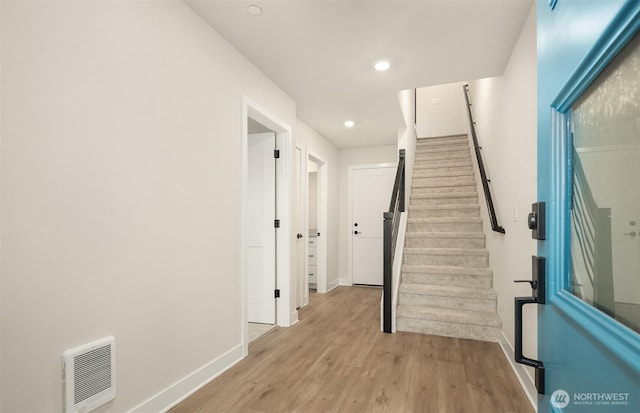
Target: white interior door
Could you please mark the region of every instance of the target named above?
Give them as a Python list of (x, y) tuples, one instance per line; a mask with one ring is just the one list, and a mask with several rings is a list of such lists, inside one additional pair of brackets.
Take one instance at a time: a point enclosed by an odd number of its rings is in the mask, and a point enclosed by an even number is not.
[(274, 293), (275, 288), (276, 270), (275, 256), (276, 252), (274, 220), (276, 211), (275, 183), (275, 163), (274, 159), (275, 133), (263, 133), (261, 134), (250, 134), (248, 138), (248, 172), (247, 241), (248, 305), (248, 322), (275, 324), (276, 320), (276, 303)]
[(394, 182), (396, 167), (381, 167), (379, 168), (357, 169), (352, 170), (351, 180), (352, 184), (352, 225), (351, 229), (352, 245), (352, 272), (354, 284), (383, 285), (383, 213), (388, 210)]

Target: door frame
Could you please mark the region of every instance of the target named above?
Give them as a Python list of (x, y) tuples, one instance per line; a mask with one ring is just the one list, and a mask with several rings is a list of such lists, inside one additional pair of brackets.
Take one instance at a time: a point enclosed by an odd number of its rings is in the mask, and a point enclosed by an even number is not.
[[(352, 236), (353, 208), (353, 175), (355, 170), (372, 169), (393, 168), (397, 168), (397, 163), (392, 163), (388, 162), (386, 163), (352, 165), (348, 167), (348, 202), (347, 206), (348, 210), (347, 213), (348, 221), (346, 230), (348, 231), (347, 238), (347, 248), (348, 270), (348, 277), (346, 281), (347, 285), (353, 286), (353, 240)], [(389, 194), (389, 202), (391, 199), (391, 194)], [(381, 215), (381, 223), (383, 217)]]
[[(328, 285), (327, 278), (327, 267), (328, 259), (327, 255), (328, 201), (328, 162), (321, 156), (312, 151), (307, 151), (306, 162), (310, 160), (318, 164), (317, 177), (317, 230), (321, 235), (317, 239), (317, 292), (322, 294), (327, 292), (338, 286), (340, 280), (336, 279), (332, 285)], [(309, 197), (308, 189), (309, 187), (308, 180), (309, 174), (306, 170), (305, 213), (305, 224), (306, 230), (305, 234), (309, 235), (309, 228), (308, 215), (309, 207), (308, 203)]]
[(247, 96), (242, 96), (241, 176), (240, 205), (241, 214), (240, 225), (240, 243), (241, 247), (240, 264), (241, 284), (240, 282), (242, 312), (240, 329), (244, 357), (248, 356), (248, 278), (246, 261), (247, 257), (245, 246), (246, 240), (246, 222), (245, 222), (248, 187), (247, 167), (248, 163), (248, 129), (247, 125), (248, 117), (256, 120), (276, 133), (276, 145), (280, 152), (280, 162), (276, 162), (276, 214), (280, 222), (280, 228), (276, 230), (276, 278), (274, 287), (280, 289), (280, 297), (276, 299), (276, 324), (285, 328), (297, 322), (297, 310), (291, 311), (291, 249), (290, 230), (291, 226), (290, 201), (290, 178), (291, 142), (292, 129), (290, 125), (282, 121)]
[(595, 46), (577, 68), (558, 95), (551, 103), (551, 140), (554, 153), (550, 160), (552, 165), (550, 176), (548, 219), (551, 226), (550, 231), (557, 242), (552, 243), (547, 251), (551, 258), (546, 260), (548, 264), (547, 289), (548, 298), (567, 317), (578, 325), (590, 327), (584, 329), (585, 334), (607, 348), (613, 354), (635, 369), (640, 370), (640, 351), (633, 333), (630, 329), (623, 327), (608, 316), (569, 292), (570, 286), (570, 252), (571, 232), (571, 215), (570, 208), (572, 185), (572, 157), (568, 112), (573, 105), (640, 28), (640, 6), (636, 5), (622, 11), (610, 26), (616, 30), (607, 30)]
[[(618, 368), (640, 371), (640, 342), (636, 333), (570, 293), (571, 239), (571, 221), (572, 173), (570, 128), (568, 114), (570, 108), (617, 55), (640, 28), (640, 2), (627, 2), (618, 11), (594, 42), (580, 63), (572, 66), (568, 65), (576, 56), (561, 63), (574, 68), (566, 78), (554, 71), (548, 70), (539, 71), (539, 80), (550, 90), (546, 83), (553, 77), (562, 81), (558, 92), (548, 99), (538, 86), (539, 111), (538, 122), (538, 199), (545, 202), (547, 207), (547, 230), (546, 241), (538, 241), (538, 255), (546, 258), (546, 305), (538, 305), (538, 347), (541, 361), (548, 363), (546, 378), (546, 395), (539, 398), (538, 407), (540, 411), (562, 412), (551, 401), (555, 392), (560, 390), (572, 371), (570, 363), (578, 364), (583, 363), (617, 365), (609, 375), (619, 372)], [(581, 340), (571, 345), (579, 344), (579, 348), (571, 349), (576, 355), (575, 361), (569, 357), (565, 360), (567, 334), (578, 334)], [(551, 19), (554, 3), (550, 9), (538, 2), (538, 31), (541, 27), (540, 18), (544, 13), (543, 26)], [(539, 45), (538, 62), (548, 63), (553, 55), (542, 48), (542, 59)], [(588, 351), (599, 353), (597, 359), (579, 360), (579, 356), (588, 355)], [(559, 342), (563, 346), (557, 352), (555, 347)], [(563, 370), (568, 364), (569, 368), (564, 375)], [(620, 7), (618, 2), (610, 7)]]
[[(294, 202), (295, 217), (300, 221), (295, 223), (293, 229), (296, 234), (300, 231), (303, 235), (302, 241), (296, 240), (296, 247), (298, 242), (303, 242), (302, 249), (300, 253), (295, 248), (295, 255), (301, 254), (294, 259), (296, 267), (294, 271), (296, 302), (301, 308), (307, 305), (309, 301), (308, 292), (307, 253), (308, 250), (306, 233), (308, 225), (304, 223), (308, 220), (307, 215), (307, 189), (308, 183), (305, 177), (307, 174), (307, 168), (306, 161), (307, 157), (306, 148), (298, 143), (296, 143), (295, 167), (296, 179), (296, 198)], [(304, 288), (307, 288), (307, 295), (304, 294)], [(298, 170), (297, 162), (300, 162), (300, 169)], [(298, 157), (298, 150), (300, 151)]]
[[(318, 223), (317, 228), (321, 235), (318, 239), (317, 253), (318, 257), (317, 264), (317, 293), (326, 293), (340, 284), (338, 279), (330, 287), (327, 282), (327, 274), (328, 258), (327, 254), (328, 202), (328, 162), (321, 156), (312, 151), (308, 151), (304, 146), (296, 143), (296, 150), (300, 149), (302, 158), (300, 172), (300, 193), (296, 202), (296, 208), (300, 208), (300, 218), (302, 222), (303, 239), (307, 239), (309, 232), (309, 224), (308, 220), (309, 212), (309, 183), (308, 160), (314, 161), (318, 166), (318, 176), (317, 189), (318, 193), (317, 216)], [(308, 288), (309, 281), (308, 276), (308, 243), (305, 242), (304, 247), (302, 276), (296, 282), (296, 294), (300, 293), (301, 288)], [(308, 305), (310, 296), (303, 294), (301, 307)]]

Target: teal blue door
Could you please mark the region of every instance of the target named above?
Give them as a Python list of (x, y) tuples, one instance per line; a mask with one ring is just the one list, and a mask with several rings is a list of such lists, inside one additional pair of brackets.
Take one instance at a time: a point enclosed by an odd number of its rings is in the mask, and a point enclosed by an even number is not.
[(538, 32), (538, 200), (546, 203), (546, 239), (538, 241), (538, 255), (546, 258), (546, 303), (538, 306), (538, 357), (545, 364), (545, 394), (539, 397), (538, 412), (591, 413), (640, 413), (640, 214), (640, 34), (640, 2), (616, 0), (539, 0), (537, 4)]

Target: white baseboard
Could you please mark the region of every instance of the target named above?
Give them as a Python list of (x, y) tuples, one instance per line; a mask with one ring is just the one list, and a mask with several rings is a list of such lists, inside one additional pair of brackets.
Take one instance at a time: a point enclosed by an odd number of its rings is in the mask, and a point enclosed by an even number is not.
[(177, 382), (173, 384), (129, 411), (131, 413), (167, 412), (170, 409), (243, 359), (243, 346), (240, 344), (200, 368)]
[(341, 280), (337, 279), (333, 281), (329, 283), (328, 282), (327, 288), (327, 292), (329, 292), (337, 287), (341, 285), (340, 281)]
[(351, 286), (353, 285), (350, 279), (345, 278), (341, 278), (340, 280), (339, 278), (339, 285), (342, 286)]
[(297, 310), (290, 313), (290, 323), (289, 327), (290, 327), (298, 323), (299, 319), (298, 315), (298, 311)]
[(537, 404), (538, 394), (535, 385), (528, 374), (527, 374), (523, 365), (516, 363), (515, 358), (514, 349), (502, 331), (499, 339), (499, 343), (514, 372), (534, 409), (537, 413)]

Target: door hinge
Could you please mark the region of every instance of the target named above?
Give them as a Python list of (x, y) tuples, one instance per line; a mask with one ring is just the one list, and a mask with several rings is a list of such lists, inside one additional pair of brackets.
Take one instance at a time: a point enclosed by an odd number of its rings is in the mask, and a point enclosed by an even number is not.
[(274, 222), (274, 228), (280, 228), (280, 221), (279, 219), (275, 219)]
[(280, 298), (280, 291), (279, 289), (275, 289), (274, 292), (274, 297), (276, 298)]
[(274, 151), (274, 157), (275, 159), (279, 159), (280, 157), (280, 150), (276, 149)]

